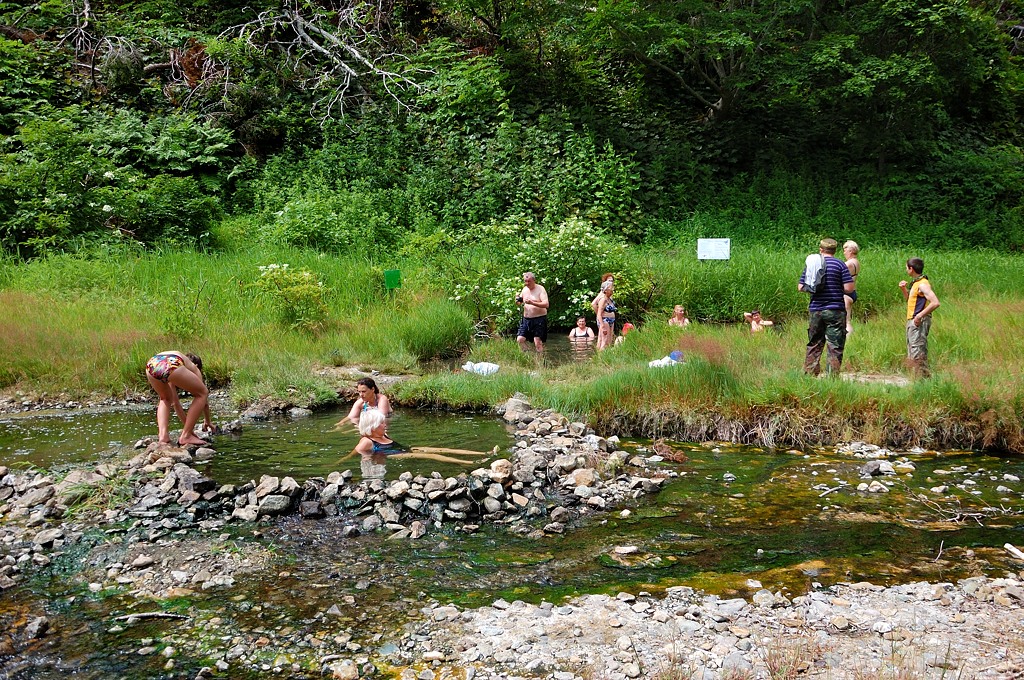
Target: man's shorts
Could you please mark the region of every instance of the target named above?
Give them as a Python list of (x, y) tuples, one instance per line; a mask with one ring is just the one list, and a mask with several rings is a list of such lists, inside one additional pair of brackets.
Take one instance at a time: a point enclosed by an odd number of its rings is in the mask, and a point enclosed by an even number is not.
[(523, 318), (518, 330), (518, 336), (525, 338), (527, 341), (531, 341), (535, 338), (539, 338), (542, 342), (546, 342), (547, 338), (547, 318), (545, 314), (544, 316), (529, 318)]

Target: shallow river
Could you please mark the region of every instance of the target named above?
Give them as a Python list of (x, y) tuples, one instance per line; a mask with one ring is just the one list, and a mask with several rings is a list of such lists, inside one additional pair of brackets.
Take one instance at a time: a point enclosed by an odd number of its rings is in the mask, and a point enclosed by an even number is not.
[[(292, 517), (254, 531), (253, 525), (225, 529), (239, 545), (254, 542), (271, 548), (275, 556), (271, 566), (239, 579), (229, 593), (199, 593), (184, 602), (165, 602), (161, 608), (188, 613), (194, 623), (215, 620), (235, 632), (315, 630), (332, 604), (366, 650), (388, 645), (405, 619), (430, 597), (474, 607), (499, 598), (559, 602), (563, 596), (589, 592), (658, 591), (673, 585), (689, 585), (724, 595), (751, 595), (758, 580), (767, 588), (801, 594), (818, 584), (867, 580), (885, 585), (921, 580), (946, 581), (977, 574), (996, 576), (1013, 567), (1002, 544), (1024, 545), (1024, 484), (1024, 459), (973, 452), (928, 453), (908, 456), (917, 470), (893, 478), (888, 494), (855, 492), (862, 459), (829, 451), (775, 452), (743, 446), (675, 444), (688, 460), (654, 465), (677, 476), (656, 496), (641, 498), (627, 509), (595, 515), (561, 535), (532, 540), (490, 526), (473, 535), (431, 533), (417, 542), (391, 542), (378, 535), (340, 538), (340, 520), (303, 521)], [(137, 605), (128, 593), (90, 594), (76, 574), (85, 551), (75, 551), (56, 561), (54, 570), (0, 595), (0, 627), (44, 609), (59, 629), (33, 656), (33, 663), (19, 662), (10, 677), (60, 677), (73, 670), (83, 677), (160, 677), (163, 660), (133, 653), (151, 638), (173, 633), (178, 623), (161, 621), (112, 632), (111, 619)], [(218, 456), (205, 472), (222, 483), (239, 482), (265, 474), (292, 475), (301, 483), (307, 477), (358, 466), (354, 459), (341, 460), (356, 438), (331, 431), (339, 412), (294, 421), (284, 420), (249, 427), (238, 438), (218, 438)], [(49, 466), (104, 459), (153, 430), (152, 411), (0, 420), (0, 464)], [(503, 423), (492, 417), (400, 412), (390, 429), (393, 437), (407, 444), (484, 450), (513, 443)], [(464, 468), (408, 459), (388, 470), (391, 479), (402, 470), (456, 474)], [(645, 442), (625, 442), (639, 455), (649, 456)], [(195, 668), (183, 664), (175, 677), (195, 677)], [(616, 546), (636, 546), (636, 552), (622, 557)], [(944, 495), (928, 491), (947, 484)]]

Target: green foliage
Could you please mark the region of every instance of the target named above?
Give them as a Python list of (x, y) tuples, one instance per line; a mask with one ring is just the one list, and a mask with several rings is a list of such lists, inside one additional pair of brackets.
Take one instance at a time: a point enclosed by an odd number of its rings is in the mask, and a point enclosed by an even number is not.
[(29, 45), (0, 36), (0, 135), (10, 135), (20, 123), (48, 108), (61, 90), (55, 75), (66, 66), (65, 61), (57, 52), (46, 45)]
[(252, 285), (257, 297), (276, 310), (281, 322), (292, 328), (313, 331), (320, 330), (328, 317), (327, 290), (323, 283), (314, 273), (307, 269), (294, 269), (286, 264), (271, 264), (259, 267), (260, 275)]
[(490, 224), (468, 230), (456, 238), (454, 251), (444, 266), (451, 281), (452, 299), (468, 307), (477, 320), (490, 319), (498, 330), (509, 330), (515, 326), (521, 313), (514, 299), (522, 287), (521, 273), (532, 270), (548, 293), (550, 303), (549, 316), (552, 321), (567, 322), (588, 306), (599, 286), (601, 273), (614, 270), (625, 254), (625, 244), (584, 220), (574, 217), (552, 228), (542, 227), (529, 218), (521, 218)]
[[(161, 240), (186, 241), (202, 237), (220, 214), (218, 203), (200, 177), (204, 168), (216, 162), (216, 155), (226, 147), (225, 137), (219, 132), (207, 136), (193, 120), (182, 118), (172, 120), (158, 132), (154, 126), (144, 126), (135, 115), (118, 115), (110, 118), (68, 109), (61, 118), (33, 120), (25, 124), (14, 138), (21, 148), (0, 158), (0, 243), (9, 250), (21, 249), (24, 256), (67, 247), (82, 239), (126, 237), (149, 244)], [(196, 176), (169, 174), (188, 170)]]
[(397, 237), (400, 227), (397, 217), (389, 213), (389, 193), (384, 191), (371, 192), (340, 191), (336, 192), (310, 192), (287, 202), (259, 232), (259, 239), (265, 243), (310, 248), (328, 252), (369, 251), (372, 247), (386, 245)]

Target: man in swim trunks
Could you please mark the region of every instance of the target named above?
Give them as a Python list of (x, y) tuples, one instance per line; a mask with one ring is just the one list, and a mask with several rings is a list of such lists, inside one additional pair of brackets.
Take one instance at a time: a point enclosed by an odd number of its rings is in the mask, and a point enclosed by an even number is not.
[[(171, 411), (175, 412), (183, 424), (182, 432), (178, 439), (179, 446), (203, 446), (207, 442), (196, 435), (194, 429), (200, 414), (204, 414), (204, 421), (206, 429), (213, 430), (208, 403), (208, 389), (204, 381), (201, 370), (202, 361), (199, 357), (175, 351), (165, 351), (154, 356), (146, 363), (146, 373), (148, 381), (158, 396), (157, 418), (160, 443), (170, 444), (169, 428)], [(183, 409), (178, 396), (178, 388), (188, 392), (194, 397), (187, 412)]]
[(516, 304), (523, 306), (523, 317), (517, 333), (517, 341), (523, 351), (526, 351), (527, 342), (533, 340), (537, 353), (542, 353), (547, 336), (547, 313), (549, 306), (548, 297), (545, 288), (537, 283), (533, 272), (525, 272), (523, 275), (524, 287), (516, 299)]

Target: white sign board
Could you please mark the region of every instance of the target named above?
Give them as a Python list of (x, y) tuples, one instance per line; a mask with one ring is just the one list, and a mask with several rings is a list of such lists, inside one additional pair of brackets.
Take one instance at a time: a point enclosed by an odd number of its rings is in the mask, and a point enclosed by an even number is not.
[(730, 238), (716, 238), (714, 239), (698, 239), (697, 246), (697, 254), (698, 260), (726, 260), (730, 259)]

